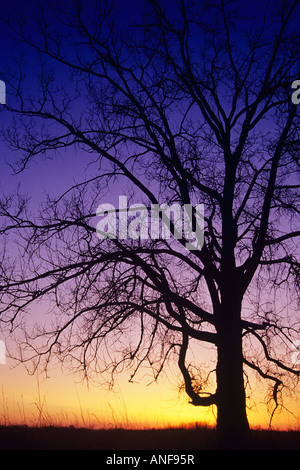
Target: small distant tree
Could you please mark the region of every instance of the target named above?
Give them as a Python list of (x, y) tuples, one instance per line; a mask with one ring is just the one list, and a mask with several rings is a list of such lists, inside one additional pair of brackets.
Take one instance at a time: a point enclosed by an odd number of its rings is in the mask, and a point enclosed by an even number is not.
[[(17, 233), (24, 249), (19, 257), (4, 249), (1, 270), (1, 320), (15, 326), (34, 303), (50, 297), (53, 302), (53, 322), (36, 331), (26, 331), (26, 348), (22, 346), (22, 360), (49, 361), (54, 354), (73, 361), (87, 374), (109, 372), (112, 383), (116, 372), (128, 366), (132, 381), (142, 364), (152, 368), (155, 380), (159, 377), (168, 361), (177, 362), (192, 406), (217, 407), (217, 428), (222, 446), (233, 446), (247, 438), (249, 430), (246, 408), (246, 385), (253, 372), (272, 384), (273, 413), (278, 406), (283, 386), (299, 376), (299, 366), (290, 358), (299, 334), (299, 175), (299, 109), (291, 100), (293, 82), (299, 70), (299, 20), (296, 1), (284, 0), (265, 5), (261, 19), (245, 19), (236, 2), (225, 0), (204, 2), (182, 0), (167, 8), (163, 1), (145, 1), (145, 12), (138, 22), (130, 26), (118, 18), (109, 2), (53, 2), (34, 16), (6, 20), (12, 33), (39, 71), (36, 89), (27, 91), (24, 80), (26, 69), (22, 64), (5, 77), (9, 98), (2, 115), (5, 120), (13, 117), (1, 133), (11, 148), (19, 151), (14, 170), (21, 173), (35, 159), (73, 147), (94, 169), (94, 175), (76, 182), (57, 198), (49, 196), (39, 213), (30, 216), (28, 201), (19, 195), (2, 198), (1, 208), (3, 241)], [(185, 239), (98, 237), (95, 228), (99, 219), (95, 215), (98, 205), (109, 201), (109, 191), (127, 195), (129, 200), (147, 206), (156, 204), (204, 205), (203, 246), (188, 250)], [(210, 369), (202, 365), (202, 345), (210, 346), (215, 365)], [(190, 355), (190, 345), (196, 351), (195, 358)]]

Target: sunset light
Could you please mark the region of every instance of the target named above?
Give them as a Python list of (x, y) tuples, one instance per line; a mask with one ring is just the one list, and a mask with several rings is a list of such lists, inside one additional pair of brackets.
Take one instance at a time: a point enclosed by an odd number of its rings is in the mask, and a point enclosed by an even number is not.
[[(171, 465), (185, 462), (194, 466), (197, 450), (299, 449), (300, 417), (300, 225), (299, 0), (252, 1), (232, 0), (131, 0), (127, 2), (104, 0), (57, 0), (24, 2), (12, 0), (1, 11), (0, 98), (0, 449), (20, 449), (175, 450), (190, 450), (192, 454), (160, 455), (158, 460)], [(104, 464), (126, 463), (121, 454), (105, 457)], [(154, 461), (137, 457), (131, 464)]]

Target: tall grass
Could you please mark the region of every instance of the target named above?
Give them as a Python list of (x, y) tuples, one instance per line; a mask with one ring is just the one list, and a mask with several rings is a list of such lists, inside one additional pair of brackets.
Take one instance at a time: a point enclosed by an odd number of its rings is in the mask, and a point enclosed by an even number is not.
[(48, 426), (63, 427), (71, 426), (77, 428), (83, 427), (90, 429), (120, 429), (118, 428), (132, 429), (146, 426), (141, 422), (137, 427), (137, 422), (130, 419), (128, 411), (122, 395), (118, 405), (113, 406), (111, 402), (107, 402), (105, 408), (105, 416), (99, 416), (94, 412), (86, 408), (82, 402), (76, 386), (77, 403), (77, 407), (68, 411), (66, 409), (54, 410), (47, 404), (47, 395), (42, 393), (39, 380), (37, 378), (36, 385), (36, 392), (33, 401), (25, 403), (23, 394), (19, 398), (8, 396), (5, 392), (3, 384), (1, 389), (0, 410), (0, 426), (9, 426), (18, 425), (34, 427), (44, 427)]
[(108, 400), (105, 405), (105, 416), (99, 416), (93, 411), (88, 410), (82, 402), (77, 388), (76, 387), (77, 401), (77, 408), (68, 412), (66, 409), (56, 410), (51, 409), (47, 403), (47, 395), (42, 393), (39, 381), (37, 378), (36, 387), (36, 393), (32, 402), (26, 403), (22, 394), (19, 399), (13, 400), (5, 394), (4, 388), (2, 385), (0, 405), (0, 426), (16, 426), (40, 427), (68, 427), (92, 429), (121, 429), (136, 430), (180, 428), (185, 429), (208, 428), (210, 427), (200, 423), (190, 424), (180, 423), (176, 426), (166, 423), (163, 425), (158, 421), (147, 425), (147, 419), (143, 420), (132, 416), (128, 412), (124, 398), (120, 395), (119, 399), (113, 404)]
[[(0, 426), (13, 426), (17, 425), (32, 427), (67, 427), (110, 430), (115, 429), (140, 430), (158, 429), (175, 429), (177, 428), (189, 430), (194, 429), (211, 429), (214, 427), (198, 421), (190, 425), (180, 421), (176, 425), (166, 422), (162, 424), (162, 420), (149, 419), (145, 414), (144, 418), (131, 415), (128, 411), (125, 401), (121, 393), (119, 399), (114, 401), (113, 404), (109, 401), (104, 404), (99, 416), (96, 412), (89, 410), (81, 400), (77, 387), (76, 386), (77, 402), (77, 407), (69, 410), (63, 409), (55, 409), (47, 404), (47, 395), (42, 392), (39, 381), (37, 377), (36, 386), (36, 392), (32, 402), (28, 403), (22, 394), (19, 398), (11, 397), (5, 394), (4, 386), (1, 387), (0, 402)], [(291, 431), (300, 431), (299, 426), (294, 429), (290, 428)], [(256, 430), (264, 431), (258, 427)]]
[(88, 417), (84, 415), (82, 407), (68, 414), (66, 410), (54, 411), (50, 411), (46, 399), (46, 394), (42, 394), (39, 382), (37, 380), (37, 388), (36, 395), (32, 402), (25, 403), (23, 394), (19, 399), (15, 399), (15, 397), (8, 397), (5, 393), (4, 387), (2, 385), (0, 405), (0, 426), (12, 426), (17, 425), (35, 427), (57, 426), (58, 427), (70, 426), (79, 427), (88, 423)]

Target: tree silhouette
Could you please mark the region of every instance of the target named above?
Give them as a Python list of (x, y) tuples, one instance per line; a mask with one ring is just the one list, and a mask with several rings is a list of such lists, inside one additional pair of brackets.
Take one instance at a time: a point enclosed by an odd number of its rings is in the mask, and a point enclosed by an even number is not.
[[(38, 83), (25, 87), (23, 62), (4, 77), (9, 98), (3, 112), (5, 119), (13, 116), (1, 134), (20, 157), (13, 168), (20, 173), (36, 158), (75, 147), (94, 171), (93, 175), (76, 182), (59, 197), (48, 197), (38, 215), (31, 217), (27, 200), (19, 195), (3, 197), (1, 205), (3, 241), (18, 233), (24, 250), (21, 257), (3, 256), (1, 272), (1, 319), (14, 326), (27, 309), (44, 298), (52, 298), (56, 323), (34, 332), (26, 332), (26, 348), (22, 346), (22, 359), (48, 362), (54, 354), (71, 359), (87, 374), (108, 372), (113, 383), (115, 373), (126, 366), (131, 366), (131, 381), (145, 363), (158, 378), (169, 360), (178, 364), (191, 405), (217, 407), (217, 431), (223, 445), (233, 446), (249, 435), (246, 407), (246, 385), (251, 371), (272, 384), (273, 413), (278, 406), (283, 385), (299, 377), (299, 369), (290, 358), (299, 330), (297, 303), (299, 296), (299, 112), (291, 97), (299, 68), (299, 35), (297, 31), (297, 1), (284, 1), (265, 6), (260, 18), (247, 18), (236, 2), (183, 0), (171, 4), (150, 0), (145, 3), (145, 11), (132, 26), (117, 16), (109, 2), (58, 2), (30, 17), (7, 19), (11, 33), (39, 68)], [(95, 229), (99, 219), (95, 210), (103, 203), (116, 203), (109, 191), (117, 195), (128, 195), (128, 201), (144, 205), (149, 216), (151, 205), (204, 206), (204, 239), (201, 247), (186, 249), (186, 238), (100, 237)], [(189, 347), (210, 345), (215, 364), (211, 370), (193, 363)], [(191, 218), (195, 230), (196, 214)], [(174, 219), (169, 226), (174, 234)]]

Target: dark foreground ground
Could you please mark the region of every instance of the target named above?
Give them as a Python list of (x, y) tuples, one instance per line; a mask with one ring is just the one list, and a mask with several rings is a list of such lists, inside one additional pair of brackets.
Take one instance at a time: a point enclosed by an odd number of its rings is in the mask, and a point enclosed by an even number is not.
[[(106, 430), (99, 430), (68, 428), (46, 427), (39, 428), (22, 426), (1, 426), (0, 431), (0, 450), (106, 450), (115, 451), (130, 450), (134, 451), (139, 450), (213, 450), (217, 449), (215, 431), (211, 429), (175, 429), (153, 430), (124, 430), (120, 429)], [(278, 431), (252, 431), (252, 450), (300, 450), (300, 431), (282, 432)]]

